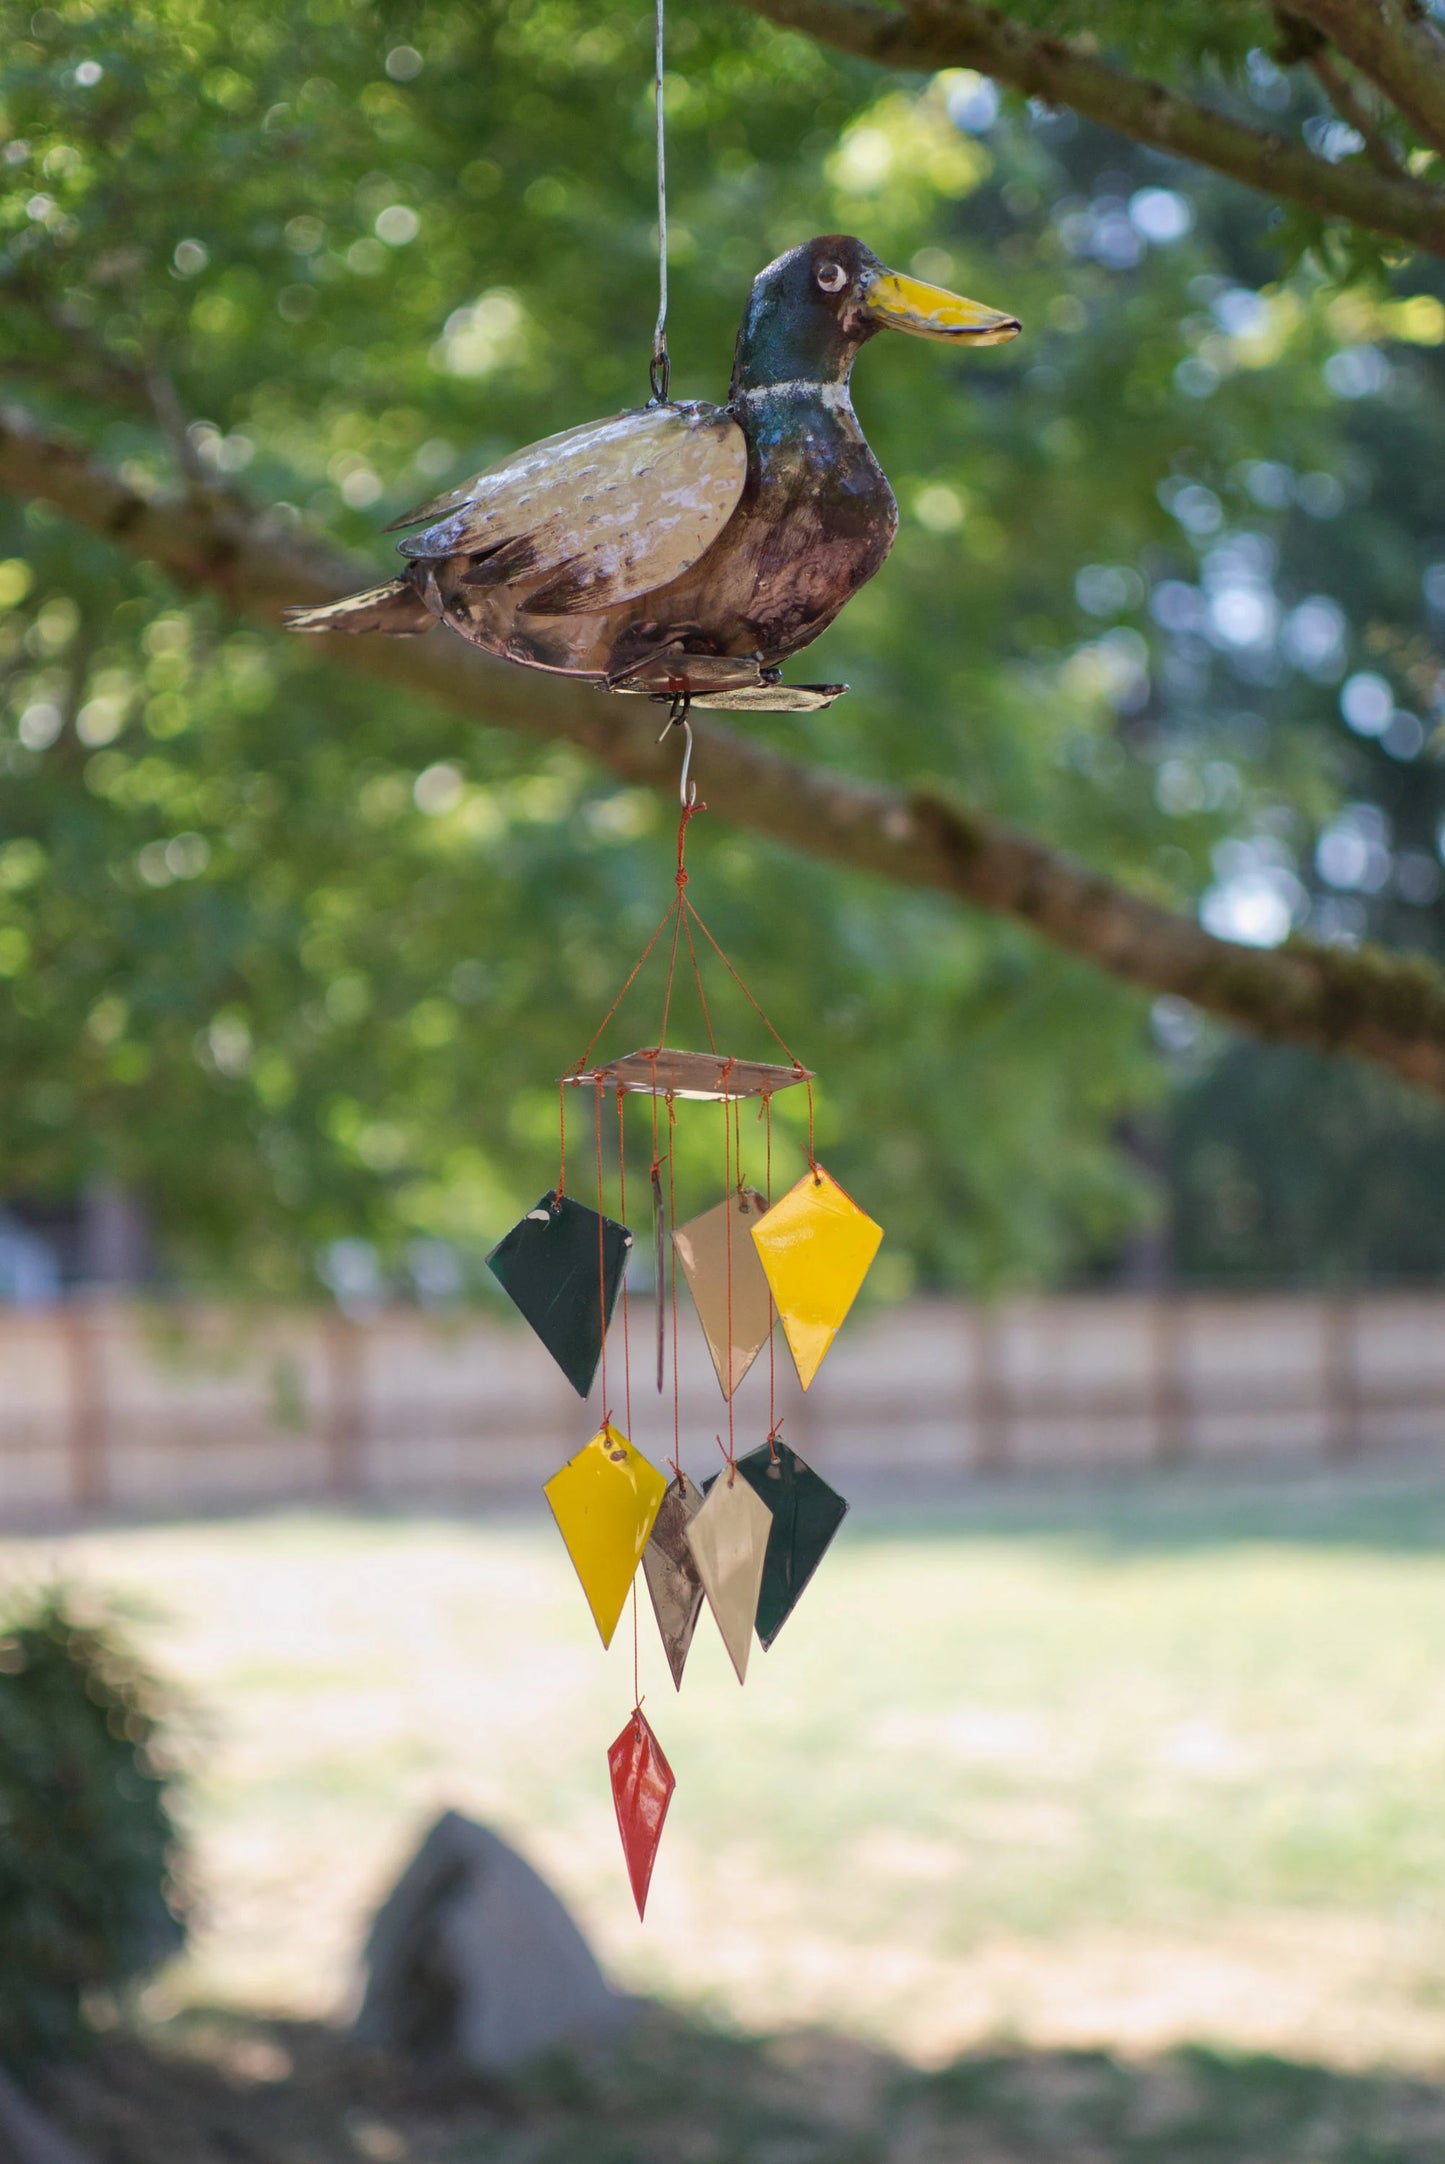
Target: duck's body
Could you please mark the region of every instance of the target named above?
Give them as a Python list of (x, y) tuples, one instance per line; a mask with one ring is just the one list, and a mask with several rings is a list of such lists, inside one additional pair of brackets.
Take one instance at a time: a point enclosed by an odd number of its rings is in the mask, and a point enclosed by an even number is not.
[(658, 404), (536, 444), (396, 524), (434, 523), (400, 545), (409, 569), (386, 586), (292, 618), (299, 630), (422, 632), (439, 620), (485, 650), (523, 665), (591, 679), (611, 689), (690, 697), (700, 704), (769, 708), (826, 703), (839, 687), (780, 687), (778, 665), (817, 636), (886, 558), (897, 530), (897, 503), (857, 423), (848, 389), (852, 360), (862, 343), (886, 322), (939, 338), (994, 342), (1017, 333), (1015, 320), (888, 273), (859, 242), (833, 236), (790, 252), (756, 280), (741, 330), (728, 405)]
[[(887, 556), (896, 530), (897, 510), (889, 485), (864, 441), (846, 395), (826, 400), (812, 393), (788, 399), (785, 428), (777, 414), (695, 406), (674, 409), (685, 426), (710, 430), (731, 422), (747, 436), (746, 476), (735, 509), (702, 554), (669, 582), (597, 614), (553, 614), (532, 605), (551, 574), (532, 573), (481, 587), (467, 583), (473, 562), (465, 553), (418, 559), (422, 596), (441, 621), (486, 650), (525, 665), (616, 683), (633, 681), (659, 664), (672, 678), (680, 665), (709, 658), (714, 666), (701, 672), (717, 690), (726, 678), (755, 682), (759, 667), (773, 667), (816, 637)], [(731, 671), (715, 666), (728, 658), (746, 665)]]

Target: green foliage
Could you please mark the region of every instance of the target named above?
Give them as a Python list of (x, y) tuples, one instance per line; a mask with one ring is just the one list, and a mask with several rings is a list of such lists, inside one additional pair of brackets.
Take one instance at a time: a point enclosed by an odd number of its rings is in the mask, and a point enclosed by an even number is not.
[(0, 2006), (0, 2061), (21, 2065), (73, 2051), (85, 2034), (87, 2004), (145, 1974), (181, 1943), (183, 1910), (175, 1876), (179, 1844), (173, 1809), (175, 1778), (164, 1753), (164, 1696), (112, 1620), (87, 1618), (72, 1599), (53, 1592), (31, 1608), (14, 1610), (0, 1634)]
[[(958, 122), (976, 78), (884, 79), (742, 12), (707, 4), (672, 10), (670, 108), (674, 385), (684, 395), (721, 395), (746, 285), (768, 255), (813, 230), (854, 229), (898, 263), (1020, 312), (1018, 345), (973, 357), (879, 339), (859, 363), (857, 403), (904, 513), (896, 555), (807, 661), (855, 688), (828, 716), (755, 724), (779, 744), (863, 777), (942, 782), (1184, 908), (1246, 876), (1291, 877), (1307, 917), (1314, 841), (1344, 802), (1394, 786), (1403, 843), (1433, 862), (1439, 780), (1344, 729), (1336, 679), (1218, 630), (1219, 597), (1253, 580), (1281, 620), (1312, 596), (1340, 597), (1340, 668), (1383, 665), (1422, 714), (1432, 660), (1418, 638), (1441, 410), (1435, 301), (1414, 271), (1343, 298), (1287, 256), (1263, 206), (1088, 129), (1021, 109), (974, 134)], [(266, 637), (36, 509), (0, 512), (0, 1076), (0, 1158), (7, 1187), (50, 1196), (108, 1178), (148, 1197), (174, 1271), (283, 1294), (313, 1282), (318, 1249), (359, 1234), (397, 1271), (418, 1242), (442, 1239), (474, 1259), (555, 1172), (554, 1076), (575, 1058), (666, 900), (667, 811), (584, 765), (339, 676), (318, 647)], [(654, 287), (647, 14), (630, 0), (429, 0), (415, 7), (168, 0), (41, 9), (0, 1), (0, 377), (136, 477), (174, 484), (182, 459), (387, 560), (384, 518), (513, 446), (643, 397)], [(821, 1132), (833, 1170), (889, 1224), (889, 1284), (1039, 1280), (1110, 1251), (1142, 1199), (1112, 1136), (1165, 1088), (1138, 998), (1002, 929), (701, 824), (693, 830), (694, 895), (786, 1037), (822, 1075)], [(1073, 15), (1173, 69), (1215, 66), (1248, 98), (1264, 9), (1074, 8)], [(1394, 393), (1342, 400), (1325, 364), (1360, 350), (1388, 354)], [(1127, 206), (1142, 188), (1172, 190), (1194, 231), (1144, 246)], [(1420, 867), (1385, 930), (1419, 940), (1434, 906)], [(1358, 937), (1363, 899), (1326, 890), (1318, 929)], [(182, 443), (165, 429), (165, 378), (192, 424)], [(1187, 590), (1193, 621), (1161, 622), (1159, 594)]]
[(1262, 1284), (1283, 1279), (1341, 1288), (1401, 1280), (1437, 1282), (1445, 1275), (1445, 1221), (1434, 1201), (1445, 1189), (1445, 1118), (1430, 1101), (1383, 1076), (1297, 1050), (1237, 1044), (1218, 1054), (1177, 1092), (1169, 1119), (1172, 1207), (1171, 1246), (1180, 1276), (1204, 1284)]

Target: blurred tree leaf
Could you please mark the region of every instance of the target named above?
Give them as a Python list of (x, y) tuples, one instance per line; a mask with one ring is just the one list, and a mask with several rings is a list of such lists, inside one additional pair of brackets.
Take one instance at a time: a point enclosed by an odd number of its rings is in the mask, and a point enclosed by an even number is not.
[[(1395, 796), (1406, 851), (1433, 863), (1439, 776), (1341, 718), (1341, 680), (1379, 668), (1427, 721), (1437, 696), (1420, 583), (1433, 559), (1429, 480), (1441, 416), (1439, 275), (1373, 261), (1373, 283), (1341, 297), (1261, 204), (1057, 113), (1010, 111), (967, 69), (900, 83), (732, 8), (673, 9), (670, 92), (674, 382), (685, 395), (721, 395), (745, 288), (766, 256), (813, 230), (855, 228), (894, 260), (1019, 311), (1026, 339), (971, 359), (880, 340), (859, 364), (857, 401), (904, 511), (896, 556), (817, 649), (817, 670), (856, 687), (827, 717), (764, 724), (775, 742), (867, 779), (941, 777), (1166, 902), (1320, 928), (1435, 945), (1438, 886), (1343, 895), (1315, 875), (1314, 843), (1349, 803)], [(12, 1191), (55, 1195), (104, 1176), (148, 1196), (173, 1270), (278, 1294), (308, 1283), (327, 1242), (363, 1236), (396, 1268), (417, 1241), (446, 1240), (473, 1260), (554, 1168), (556, 1074), (575, 1057), (663, 906), (668, 846), (657, 805), (584, 765), (336, 674), (317, 651), (257, 633), (34, 505), (0, 521), (0, 973), (0, 1149)], [(0, 376), (133, 480), (230, 479), (385, 559), (384, 518), (516, 444), (643, 397), (654, 294), (647, 11), (611, 0), (274, 8), (200, 0), (30, 10), (0, 0)], [(1108, 1252), (1146, 1198), (1112, 1136), (1167, 1085), (1139, 998), (933, 897), (892, 892), (704, 824), (695, 834), (696, 895), (768, 1010), (821, 1071), (829, 1164), (889, 1223), (892, 1283), (1040, 1279)], [(1117, 27), (1248, 85), (1262, 10), (1122, 12)], [(1291, 122), (1325, 115), (1315, 79), (1293, 71)], [(700, 1155), (688, 1167), (701, 1202), (718, 1176)]]

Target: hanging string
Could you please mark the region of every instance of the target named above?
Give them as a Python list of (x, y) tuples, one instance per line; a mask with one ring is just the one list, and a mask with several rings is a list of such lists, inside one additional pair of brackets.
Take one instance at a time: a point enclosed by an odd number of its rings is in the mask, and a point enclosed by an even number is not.
[(633, 1655), (634, 1679), (634, 1713), (639, 1712), (641, 1707), (638, 1614), (637, 1582), (634, 1574), (631, 1589)]
[(690, 880), (685, 861), (687, 829), (692, 818), (707, 808), (705, 802), (683, 804), (679, 820), (676, 850), (675, 897), (650, 936), (640, 956), (566, 1079), (582, 1077), (599, 1041), (624, 1002), (647, 960), (668, 928), (672, 927), (657, 1048), (665, 1048), (679, 953), (685, 938), (710, 1049), (717, 1050), (693, 929), (703, 936), (787, 1060), (802, 1074), (803, 1064), (779, 1033), (685, 892)]
[(815, 1142), (815, 1106), (811, 1076), (802, 1075), (802, 1063), (781, 1036), (694, 906), (684, 894), (680, 897), (690, 922), (695, 924), (774, 1040), (805, 1081), (808, 1107), (808, 1131), (807, 1158), (814, 1177), (814, 1185), (821, 1185), (821, 1169), (817, 1160)]
[(566, 1153), (566, 1083), (564, 1078), (559, 1080), (559, 1171), (556, 1189), (556, 1200), (559, 1207), (562, 1201), (565, 1189)]
[[(684, 919), (680, 894), (673, 915), (673, 934), (670, 948), (659, 1032), (659, 1047), (665, 1047), (680, 937)], [(686, 874), (679, 874), (679, 879), (685, 879)]]
[[(680, 1459), (680, 1387), (678, 1361), (678, 1324), (677, 1261), (675, 1243), (670, 1243), (669, 1268), (671, 1317), (672, 1389), (674, 1436), (673, 1468), (680, 1480), (682, 1474)], [(675, 1190), (675, 1129), (676, 1115), (675, 1096), (670, 1090), (667, 1094), (669, 1206), (668, 1223), (670, 1227), (676, 1223)]]
[[(622, 1309), (624, 1368), (624, 1399), (627, 1436), (632, 1439), (633, 1427), (630, 1374), (630, 1325), (627, 1277), (624, 1270), (621, 1295)], [(619, 1170), (619, 1213), (622, 1224), (627, 1224), (625, 1127), (624, 1110), (625, 1092), (620, 1086), (617, 1092)]]
[(659, 270), (659, 311), (655, 329), (649, 375), (653, 403), (665, 403), (668, 399), (670, 380), (670, 361), (666, 337), (666, 320), (668, 301), (668, 252), (665, 151), (665, 99), (664, 74), (665, 0), (656, 0), (654, 90), (657, 181)]
[(803, 1065), (781, 1036), (712, 933), (693, 904), (684, 895), (683, 905), (690, 919), (697, 927), (741, 991), (769, 1033), (792, 1065), (801, 1070)]
[[(772, 1463), (778, 1463), (776, 1444), (780, 1425), (776, 1407), (775, 1310), (769, 1283), (769, 1323), (768, 1346), (769, 1408), (768, 1446)], [(771, 1209), (773, 1197), (771, 1091), (763, 1095), (763, 1112), (765, 1123), (765, 1198), (767, 1207)]]
[(688, 951), (710, 1051), (716, 1053), (718, 1049), (711, 1019), (691, 928), (684, 917), (683, 921)]
[(605, 1221), (602, 1143), (602, 1109), (603, 1083), (599, 1076), (595, 1091), (595, 1110), (598, 1236), (598, 1280), (601, 1339), (600, 1349), (603, 1414), (601, 1426), (605, 1428), (610, 1420), (610, 1401), (607, 1377), (607, 1327), (608, 1321), (605, 1284)]
[(730, 1468), (735, 1464), (735, 1437), (734, 1378), (732, 1368), (734, 1342), (733, 1319), (733, 1221), (734, 1207), (733, 1182), (731, 1101), (727, 1093), (727, 1078), (735, 1062), (730, 1058), (722, 1075), (725, 1170), (725, 1213), (726, 1251), (725, 1266), (728, 1361), (728, 1385), (726, 1395), (728, 1431), (727, 1455)]
[(597, 1044), (611, 1021), (615, 1016), (662, 934), (677, 913), (678, 902), (674, 901), (663, 915), (616, 997), (569, 1074), (579, 1077), (586, 1067)]
[(656, 1088), (656, 1065), (654, 1060), (651, 1099), (652, 1152), (649, 1177), (654, 1203), (656, 1335), (656, 1384), (658, 1396), (663, 1396), (665, 1384), (666, 1302), (665, 1281), (665, 1225), (660, 1172), (658, 1099)]
[[(662, 1246), (661, 1190), (656, 1101), (658, 1055), (666, 1047), (679, 954), (684, 940), (710, 1050), (718, 1051), (694, 928), (706, 942), (806, 1087), (808, 1114), (807, 1159), (817, 1185), (823, 1178), (816, 1154), (815, 1107), (812, 1079), (772, 1022), (688, 896), (689, 876), (685, 862), (687, 831), (691, 819), (706, 808), (706, 803), (683, 801), (678, 825), (676, 848), (675, 895), (579, 1059), (559, 1083), (560, 1113), (560, 1146), (559, 1197), (565, 1176), (565, 1085), (586, 1079), (586, 1069), (595, 1049), (670, 924), (671, 933), (657, 1046), (650, 1051), (653, 1067), (653, 1152), (650, 1173), (658, 1229), (659, 1271), (658, 1318), (658, 1393), (665, 1389), (665, 1308), (660, 1267)], [(734, 1104), (739, 1192), (742, 1184), (740, 1130), (740, 1112)]]

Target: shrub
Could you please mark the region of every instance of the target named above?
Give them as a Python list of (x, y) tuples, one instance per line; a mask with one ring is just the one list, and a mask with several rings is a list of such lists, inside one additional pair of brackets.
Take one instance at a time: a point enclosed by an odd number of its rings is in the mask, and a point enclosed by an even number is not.
[(171, 1807), (175, 1773), (167, 1766), (161, 1736), (163, 1696), (111, 1615), (83, 1616), (68, 1596), (50, 1592), (33, 1609), (0, 1620), (0, 2058), (17, 2067), (75, 2051), (96, 2004), (152, 1968), (184, 1940), (184, 1906), (177, 1887), (179, 1838)]

